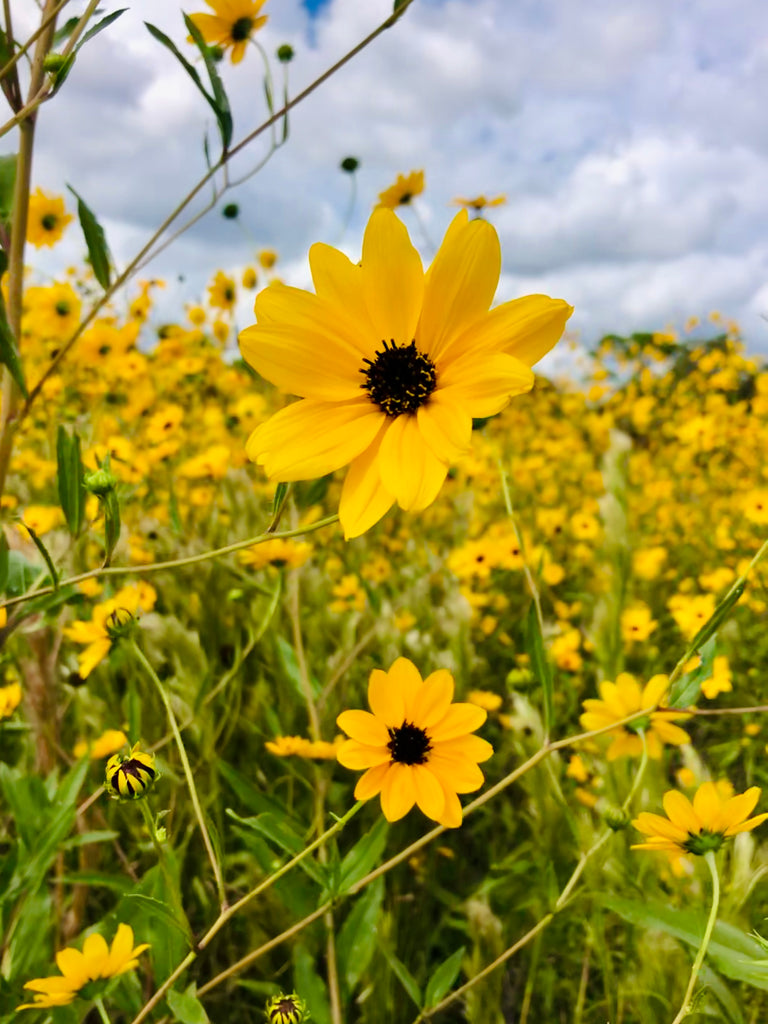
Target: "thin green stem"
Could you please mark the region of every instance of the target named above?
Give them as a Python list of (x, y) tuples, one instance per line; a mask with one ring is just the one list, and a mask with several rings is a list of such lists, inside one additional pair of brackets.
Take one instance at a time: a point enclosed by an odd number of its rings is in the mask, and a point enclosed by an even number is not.
[(71, 0), (60, 0), (47, 15), (41, 20), (41, 24), (38, 27), (26, 41), (0, 70), (0, 81), (2, 81), (22, 57), (27, 53), (29, 49), (36, 40), (55, 19), (58, 14)]
[(716, 922), (719, 904), (720, 892), (720, 885), (714, 850), (710, 850), (704, 856), (711, 875), (713, 888), (712, 895), (712, 905), (701, 945), (695, 958), (686, 992), (681, 1007), (671, 1024), (679, 1024), (693, 1009), (691, 1002), (698, 975), (703, 964)]
[(195, 813), (201, 832), (206, 851), (213, 870), (217, 890), (222, 913), (226, 910), (226, 897), (221, 867), (216, 856), (205, 821), (183, 739), (169, 698), (165, 688), (148, 660), (136, 642), (132, 641), (133, 650), (153, 684), (165, 708), (171, 730), (175, 740)]
[(97, 1009), (100, 1017), (103, 1024), (111, 1024), (111, 1022), (104, 1005), (102, 997), (99, 996), (94, 999), (94, 1005)]
[[(59, 581), (59, 589), (77, 584), (89, 579), (123, 575), (142, 575), (171, 570), (211, 560), (275, 539), (287, 539), (306, 535), (338, 522), (338, 514), (334, 514), (314, 523), (297, 529), (272, 533), (263, 533), (251, 538), (195, 555), (153, 564), (121, 567), (117, 566), (102, 567)], [(22, 595), (19, 597), (11, 598), (0, 604), (0, 609), (12, 607), (29, 599), (29, 595)], [(38, 597), (54, 592), (53, 586), (36, 589), (34, 596)]]

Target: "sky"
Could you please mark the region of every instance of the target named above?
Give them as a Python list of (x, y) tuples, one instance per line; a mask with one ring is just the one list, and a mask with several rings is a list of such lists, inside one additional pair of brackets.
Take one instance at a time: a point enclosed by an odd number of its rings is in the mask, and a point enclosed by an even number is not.
[[(605, 333), (682, 328), (688, 318), (716, 311), (740, 323), (750, 351), (768, 351), (768, 13), (762, 0), (479, 0), (416, 0), (405, 16), (292, 112), (289, 140), (258, 173), (227, 193), (210, 212), (142, 271), (169, 281), (163, 299), (167, 309), (200, 299), (214, 269), (239, 272), (262, 246), (277, 250), (281, 279), (304, 288), (311, 284), (305, 255), (313, 241), (330, 242), (358, 259), (362, 233), (376, 197), (399, 173), (424, 169), (426, 190), (402, 216), (427, 263), (454, 214), (453, 197), (506, 194), (507, 203), (488, 212), (500, 235), (504, 265), (496, 302), (537, 291), (566, 299), (576, 307), (570, 326), (588, 346)], [(145, 29), (143, 20), (155, 22), (194, 61), (177, 4), (168, 0), (129, 0), (127, 13), (83, 49), (60, 94), (40, 111), (33, 181), (52, 193), (74, 186), (101, 220), (118, 264), (124, 264), (205, 170), (202, 140), (206, 130), (215, 148), (215, 127), (210, 110), (183, 71)], [(273, 56), (280, 43), (291, 43), (296, 55), (289, 69), (291, 95), (298, 93), (389, 15), (392, 0), (267, 0), (268, 23), (258, 36), (279, 83), (281, 70)], [(238, 140), (265, 117), (262, 58), (254, 47), (239, 66), (219, 65), (231, 98)], [(82, 242), (73, 226), (60, 249), (34, 260), (46, 273), (82, 254)], [(356, 207), (346, 225), (351, 183), (338, 164), (348, 154), (359, 158)], [(232, 168), (233, 180), (250, 172), (267, 152), (261, 139)], [(16, 0), (18, 26), (36, 12), (28, 0)], [(237, 313), (242, 327), (252, 319), (252, 300), (244, 297)], [(227, 201), (240, 205), (239, 219), (229, 222), (219, 212)], [(104, 0), (103, 13), (126, 5)], [(187, 10), (206, 9), (202, 0)]]

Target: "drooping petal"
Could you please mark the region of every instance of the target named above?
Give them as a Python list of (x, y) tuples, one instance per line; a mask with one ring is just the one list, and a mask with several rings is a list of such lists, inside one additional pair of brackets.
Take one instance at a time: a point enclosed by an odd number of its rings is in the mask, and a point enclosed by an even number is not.
[(637, 830), (649, 836), (657, 836), (680, 843), (686, 842), (689, 832), (660, 815), (642, 811), (632, 823)]
[(646, 709), (657, 705), (665, 694), (669, 686), (669, 677), (663, 674), (653, 675), (643, 689), (640, 709)]
[(341, 404), (322, 403), (308, 398), (288, 406), (273, 416), (252, 433), (246, 445), (248, 457), (261, 464), (270, 478), (286, 481), (309, 479), (325, 475), (347, 464), (368, 447), (379, 431), (384, 415), (376, 406), (366, 400)]
[(386, 763), (369, 769), (358, 781), (354, 791), (355, 799), (363, 801), (372, 798), (380, 792), (384, 780), (390, 768), (390, 764)]
[(359, 743), (374, 747), (385, 746), (389, 741), (389, 735), (386, 726), (380, 717), (363, 710), (348, 710), (339, 714), (336, 721), (339, 728), (351, 738)]
[(445, 804), (443, 812), (438, 820), (441, 825), (447, 828), (457, 828), (461, 826), (463, 819), (461, 804), (456, 793), (449, 787), (443, 784), (445, 800)]
[(443, 462), (454, 463), (471, 448), (472, 416), (460, 402), (448, 400), (444, 392), (438, 390), (417, 412), (419, 430), (435, 456)]
[(498, 237), (494, 228), (484, 220), (469, 221), (467, 211), (460, 211), (451, 223), (426, 275), (423, 307), (418, 329), (418, 347), (435, 361), (450, 345), (451, 341), (462, 333), (469, 324), (488, 311), (497, 287), (501, 268), (501, 255)]
[(413, 806), (416, 800), (416, 793), (411, 766), (396, 763), (391, 765), (383, 781), (381, 792), (381, 802), (382, 810), (387, 820), (391, 822), (396, 821), (404, 817)]
[(682, 745), (690, 742), (690, 736), (681, 728), (666, 719), (666, 716), (660, 716), (653, 715), (651, 730), (665, 743), (675, 745)]
[(463, 357), (438, 372), (439, 390), (435, 394), (442, 402), (457, 403), (465, 408), (474, 419), (495, 415), (506, 405), (510, 397), (530, 391), (534, 382), (533, 372), (520, 361), (503, 353), (491, 352)]
[(428, 818), (438, 821), (444, 810), (445, 804), (445, 795), (442, 786), (428, 765), (415, 765), (412, 769), (412, 775), (417, 805)]
[(381, 439), (387, 425), (384, 423), (377, 437), (366, 450), (352, 460), (343, 484), (339, 507), (339, 517), (346, 540), (362, 535), (382, 518), (394, 503), (394, 498), (381, 482), (378, 458)]
[(527, 366), (532, 367), (555, 345), (562, 335), (573, 308), (563, 300), (550, 298), (544, 295), (530, 295), (499, 305), (487, 314), (476, 319), (456, 341), (451, 350), (456, 353), (481, 349), (502, 351), (517, 358)]
[(96, 666), (109, 654), (111, 647), (111, 642), (108, 638), (104, 638), (93, 643), (78, 655), (78, 670), (79, 674), (83, 679), (87, 678)]
[(424, 278), (420, 256), (409, 240), (407, 229), (392, 210), (378, 208), (372, 213), (364, 234), (362, 253), (363, 290), (367, 307), (373, 327), (381, 341), (393, 341), (399, 345), (408, 345), (415, 337), (417, 324), (421, 310), (424, 287)]
[(409, 719), (423, 729), (428, 728), (442, 719), (446, 713), (452, 701), (454, 690), (454, 678), (446, 669), (441, 669), (429, 675), (415, 694), (410, 706)]
[(484, 776), (482, 771), (475, 762), (461, 756), (443, 756), (439, 744), (429, 756), (429, 765), (442, 784), (458, 793), (465, 793), (474, 792), (484, 784)]
[(437, 743), (455, 739), (475, 731), (486, 721), (487, 712), (473, 703), (457, 703), (451, 705), (444, 717), (429, 730), (431, 738)]
[(436, 458), (419, 429), (417, 417), (409, 415), (401, 415), (392, 421), (382, 440), (379, 455), (379, 469), (384, 487), (393, 494), (401, 508), (410, 511), (421, 511), (434, 501), (447, 475), (448, 464)]

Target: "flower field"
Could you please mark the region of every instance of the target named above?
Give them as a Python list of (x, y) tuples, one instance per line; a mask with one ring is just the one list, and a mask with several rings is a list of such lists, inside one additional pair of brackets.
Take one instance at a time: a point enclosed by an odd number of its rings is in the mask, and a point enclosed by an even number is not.
[[(685, 1018), (755, 1024), (768, 1013), (766, 690), (768, 369), (742, 342), (738, 325), (703, 310), (704, 323), (576, 344), (567, 334), (568, 296), (495, 300), (502, 258), (490, 211), (503, 197), (460, 200), (436, 252), (418, 252), (407, 209), (425, 186), (415, 170), (382, 192), (351, 258), (320, 242), (308, 254), (313, 290), (283, 284), (279, 252), (264, 250), (236, 274), (212, 267), (208, 289), (171, 321), (157, 312), (164, 281), (115, 273), (96, 217), (84, 203), (20, 185), (21, 160), (3, 229), (0, 614), (0, 1021), (216, 1023), (414, 1024), (430, 1020), (476, 1024), (677, 1024)], [(211, 45), (238, 64), (265, 18), (263, 0), (209, 0), (212, 11), (187, 22), (229, 152)], [(89, 259), (50, 278), (35, 268), (36, 250), (79, 228)], [(569, 377), (542, 376), (534, 365), (557, 344), (574, 348)], [(245, 293), (256, 308), (246, 325), (234, 316)]]

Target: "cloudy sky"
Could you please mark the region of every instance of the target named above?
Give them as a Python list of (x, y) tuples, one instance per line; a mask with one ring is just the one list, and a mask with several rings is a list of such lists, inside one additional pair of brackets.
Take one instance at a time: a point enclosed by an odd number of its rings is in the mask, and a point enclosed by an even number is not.
[[(290, 143), (144, 271), (170, 280), (165, 303), (195, 300), (212, 270), (241, 268), (261, 246), (278, 249), (283, 280), (308, 285), (306, 253), (312, 241), (328, 241), (358, 256), (362, 230), (376, 195), (401, 172), (424, 169), (427, 189), (418, 202), (419, 222), (409, 209), (403, 216), (427, 260), (452, 216), (452, 197), (505, 193), (509, 203), (490, 212), (501, 238), (504, 267), (497, 300), (537, 291), (568, 299), (577, 308), (571, 323), (586, 344), (608, 331), (657, 330), (717, 310), (740, 321), (751, 350), (768, 351), (768, 84), (768, 16), (762, 0), (416, 0), (406, 16), (302, 104), (292, 115)], [(177, 3), (170, 0), (128, 0), (129, 9), (110, 29), (85, 47), (59, 96), (41, 111), (34, 180), (52, 192), (71, 182), (101, 218), (118, 261), (127, 260), (204, 171), (203, 133), (216, 134), (209, 108), (186, 76), (144, 28), (143, 20), (154, 21), (192, 58)], [(284, 41), (295, 47), (289, 86), (295, 94), (375, 27), (391, 11), (391, 0), (266, 0), (270, 21), (258, 37), (269, 55)], [(241, 138), (265, 116), (261, 58), (254, 48), (240, 65), (220, 64), (235, 112), (235, 138)], [(344, 231), (350, 181), (337, 167), (345, 155), (359, 157), (358, 203)], [(260, 142), (233, 169), (233, 178), (246, 173), (266, 152)], [(75, 259), (82, 247), (73, 227), (61, 257)], [(226, 221), (219, 211), (226, 200), (240, 204), (239, 222)], [(35, 6), (21, 0), (20, 24)], [(104, 0), (104, 13), (126, 5)], [(202, 0), (186, 9), (205, 10)]]

